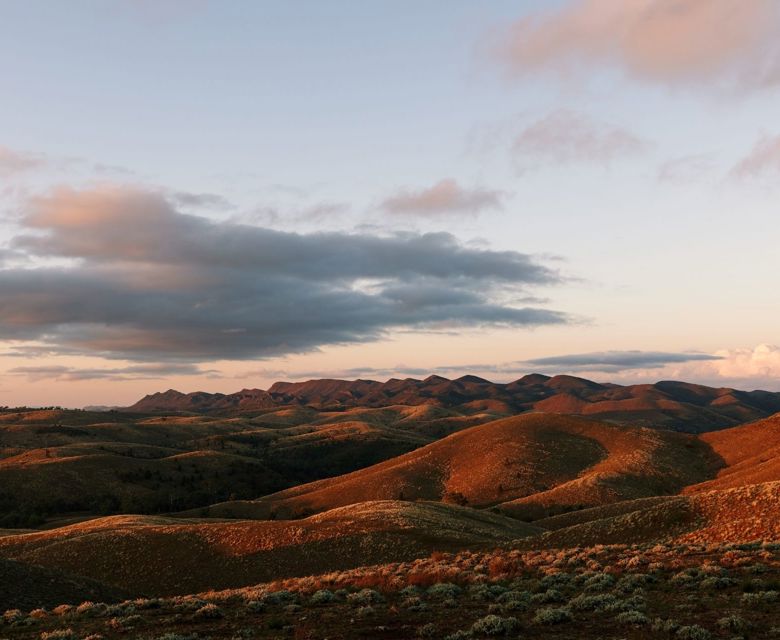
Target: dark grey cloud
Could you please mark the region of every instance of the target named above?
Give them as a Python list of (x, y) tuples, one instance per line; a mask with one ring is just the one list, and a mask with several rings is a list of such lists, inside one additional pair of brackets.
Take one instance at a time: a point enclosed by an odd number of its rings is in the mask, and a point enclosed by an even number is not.
[(178, 363), (180, 364), (153, 364), (137, 365), (115, 368), (77, 368), (65, 366), (25, 366), (12, 368), (7, 373), (11, 375), (24, 376), (33, 381), (52, 379), (70, 381), (78, 381), (102, 379), (123, 380), (159, 379), (179, 375), (201, 375), (213, 372), (205, 371), (192, 364)]
[(661, 368), (666, 365), (699, 361), (710, 361), (723, 359), (722, 357), (703, 353), (683, 353), (628, 350), (630, 351), (609, 351), (538, 358), (525, 361), (526, 364), (545, 369), (561, 370), (616, 371), (631, 369)]
[(486, 326), (523, 327), (570, 322), (567, 314), (539, 307), (506, 305), (498, 301), (530, 287), (559, 284), (562, 276), (525, 253), (466, 247), (448, 233), (378, 235), (335, 233), (298, 234), (227, 222), (217, 223), (201, 217), (179, 213), (161, 193), (129, 188), (103, 188), (85, 192), (62, 190), (33, 202), (22, 222), (28, 228), (12, 245), (38, 259), (67, 259), (69, 267), (7, 268), (0, 272), (0, 339), (35, 341), (50, 349), (148, 361), (171, 360), (194, 361), (255, 358), (310, 350), (326, 345), (374, 340), (394, 329), (418, 330)]

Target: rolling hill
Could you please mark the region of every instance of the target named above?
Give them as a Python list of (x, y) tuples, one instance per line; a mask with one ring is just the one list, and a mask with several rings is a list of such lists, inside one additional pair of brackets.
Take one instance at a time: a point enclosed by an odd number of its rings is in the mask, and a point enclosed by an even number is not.
[(686, 486), (711, 478), (722, 464), (706, 445), (693, 436), (671, 432), (603, 423), (577, 417), (542, 414), (526, 414), (490, 422), (461, 431), (404, 455), (346, 475), (302, 485), (249, 502), (231, 502), (212, 506), (207, 513), (214, 516), (291, 518), (370, 500), (432, 500), (461, 503), (480, 508), (493, 506), (518, 518), (533, 519), (557, 512), (621, 501), (626, 499), (676, 493)]

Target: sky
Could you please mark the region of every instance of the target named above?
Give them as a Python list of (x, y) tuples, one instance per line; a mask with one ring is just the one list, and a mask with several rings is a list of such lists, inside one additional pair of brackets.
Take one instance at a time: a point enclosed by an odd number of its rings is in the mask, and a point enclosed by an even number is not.
[(0, 1), (0, 405), (124, 405), (157, 390), (232, 392), (284, 380), (478, 375), (507, 382), (530, 372), (570, 374), (624, 384), (674, 379), (747, 389), (780, 390), (780, 294), (777, 286), (780, 228), (780, 4), (773, 0), (520, 0), (270, 1), (150, 0)]

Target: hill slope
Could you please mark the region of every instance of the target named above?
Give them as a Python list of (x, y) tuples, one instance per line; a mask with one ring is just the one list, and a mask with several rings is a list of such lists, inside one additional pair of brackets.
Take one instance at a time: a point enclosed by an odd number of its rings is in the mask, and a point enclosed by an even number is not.
[(369, 500), (440, 500), (480, 507), (495, 505), (517, 517), (532, 519), (558, 511), (619, 501), (624, 499), (674, 493), (686, 486), (712, 477), (720, 463), (707, 446), (690, 435), (601, 423), (582, 418), (542, 414), (525, 414), (466, 429), (407, 454), (350, 474), (299, 486), (249, 502), (227, 503), (210, 507), (209, 514), (217, 516), (264, 517), (296, 517)]
[(160, 595), (242, 586), (283, 577), (298, 576), (396, 560), (408, 560), (427, 555), (434, 551), (493, 547), (513, 539), (537, 533), (537, 528), (502, 516), (452, 505), (384, 501), (365, 503), (331, 511), (300, 521), (241, 521), (221, 522), (141, 516), (113, 516), (44, 532), (0, 538), (0, 556), (68, 571), (78, 571), (92, 578), (139, 594)]

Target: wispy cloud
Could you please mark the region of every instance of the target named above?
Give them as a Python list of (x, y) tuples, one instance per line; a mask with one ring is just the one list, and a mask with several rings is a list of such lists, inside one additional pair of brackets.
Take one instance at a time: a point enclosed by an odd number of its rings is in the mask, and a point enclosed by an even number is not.
[(471, 188), (462, 187), (456, 180), (448, 178), (439, 181), (431, 186), (416, 190), (404, 189), (385, 199), (381, 204), (381, 208), (391, 213), (408, 215), (437, 216), (457, 214), (476, 214), (489, 209), (498, 209), (502, 207), (505, 195), (502, 191), (486, 189), (477, 187)]
[(551, 370), (558, 372), (564, 370), (568, 371), (579, 370), (608, 372), (632, 369), (653, 369), (660, 368), (666, 365), (691, 362), (721, 360), (722, 356), (699, 353), (685, 353), (630, 350), (628, 351), (608, 351), (566, 355), (538, 358), (525, 361), (525, 364), (530, 365), (544, 371)]
[(582, 114), (567, 110), (557, 110), (527, 126), (513, 139), (512, 151), (520, 169), (526, 170), (543, 164), (598, 163), (607, 166), (617, 159), (643, 152), (647, 147), (647, 143), (629, 131), (620, 127), (597, 122)]
[(4, 146), (0, 145), (0, 176), (6, 176), (43, 167), (46, 163), (46, 157), (42, 154), (27, 152), (16, 151)]
[(731, 170), (730, 177), (735, 178), (761, 177), (769, 174), (780, 175), (780, 135), (763, 135), (755, 144), (751, 151), (738, 162)]
[(553, 71), (567, 78), (586, 69), (615, 69), (636, 80), (672, 86), (705, 86), (747, 90), (780, 84), (780, 4), (772, 0), (572, 0), (555, 9), (542, 8), (516, 21), (507, 31), (498, 49), (501, 61), (515, 74)]
[(66, 366), (24, 366), (12, 368), (6, 372), (11, 375), (26, 377), (29, 381), (55, 380), (72, 382), (89, 380), (106, 379), (118, 381), (127, 380), (161, 379), (172, 376), (183, 376), (206, 375), (214, 372), (210, 370), (203, 370), (194, 365), (188, 364), (146, 364), (115, 368), (78, 368)]

